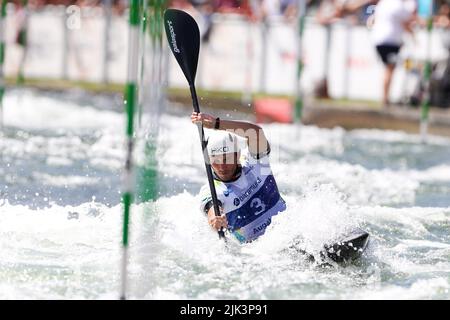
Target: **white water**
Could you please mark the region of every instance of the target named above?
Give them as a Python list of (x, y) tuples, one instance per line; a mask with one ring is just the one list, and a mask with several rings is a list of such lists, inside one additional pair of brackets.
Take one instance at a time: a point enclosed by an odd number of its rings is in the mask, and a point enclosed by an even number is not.
[[(265, 236), (251, 244), (240, 246), (231, 240), (226, 247), (210, 229), (198, 208), (197, 191), (206, 181), (196, 128), (189, 123), (189, 109), (174, 108), (161, 118), (157, 156), (161, 196), (154, 202), (133, 205), (131, 232), (130, 297), (136, 299), (213, 299), (220, 298), (245, 299), (450, 299), (450, 139), (432, 136), (428, 145), (420, 144), (420, 137), (396, 132), (372, 130), (345, 131), (339, 128), (330, 130), (307, 126), (300, 129), (292, 125), (263, 125), (272, 145), (272, 167), (280, 189), (288, 205), (288, 210), (274, 219)], [(0, 139), (0, 299), (115, 299), (119, 296), (122, 211), (120, 202), (121, 172), (124, 162), (124, 137), (125, 119), (118, 99), (90, 97), (80, 101), (78, 94), (59, 96), (22, 90), (8, 92), (5, 101), (5, 130)], [(310, 251), (319, 250), (324, 242), (355, 226), (359, 226), (371, 233), (371, 243), (362, 260), (349, 267), (323, 268), (310, 264), (300, 255), (287, 249), (294, 239), (300, 238)]]

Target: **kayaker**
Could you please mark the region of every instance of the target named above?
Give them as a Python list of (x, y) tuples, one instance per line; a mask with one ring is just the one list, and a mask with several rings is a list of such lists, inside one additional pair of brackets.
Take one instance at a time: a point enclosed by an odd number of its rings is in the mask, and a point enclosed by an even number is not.
[[(191, 121), (195, 124), (201, 122), (205, 128), (213, 129), (208, 140), (207, 149), (214, 176), (214, 183), (221, 212), (221, 216), (215, 216), (214, 208), (208, 183), (200, 189), (201, 209), (207, 216), (209, 225), (216, 230), (226, 229), (236, 237), (242, 243), (254, 240), (263, 234), (270, 223), (273, 216), (286, 209), (286, 204), (280, 194), (269, 163), (270, 146), (261, 127), (253, 123), (242, 121), (223, 120), (209, 114), (192, 112)], [(241, 154), (237, 135), (247, 140), (248, 152)]]

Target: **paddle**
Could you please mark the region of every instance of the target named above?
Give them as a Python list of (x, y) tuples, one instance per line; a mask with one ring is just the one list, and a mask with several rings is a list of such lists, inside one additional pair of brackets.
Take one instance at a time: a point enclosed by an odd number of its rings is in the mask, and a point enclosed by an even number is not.
[[(164, 22), (166, 34), (169, 46), (185, 76), (189, 84), (193, 105), (194, 111), (199, 114), (200, 110), (195, 87), (195, 79), (198, 61), (200, 42), (200, 34), (198, 26), (194, 19), (190, 15), (183, 11), (174, 9), (167, 9), (164, 14)], [(208, 181), (213, 203), (214, 211), (216, 216), (220, 215), (216, 191), (214, 184), (211, 166), (209, 162), (208, 152), (206, 148), (207, 144), (204, 137), (204, 132), (203, 125), (199, 123), (197, 125), (201, 143)], [(218, 232), (220, 238), (225, 238), (223, 229)]]

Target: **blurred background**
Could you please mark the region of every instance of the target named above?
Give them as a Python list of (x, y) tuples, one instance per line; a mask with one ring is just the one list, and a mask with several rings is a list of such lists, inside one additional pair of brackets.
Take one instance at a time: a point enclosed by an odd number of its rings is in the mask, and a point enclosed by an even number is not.
[[(188, 10), (196, 19), (201, 29), (202, 45), (197, 82), (199, 88), (213, 92), (224, 92), (221, 97), (241, 98), (243, 105), (254, 102), (262, 96), (296, 97), (299, 54), (299, 43), (301, 38), (301, 61), (303, 65), (300, 84), (305, 99), (320, 99), (307, 102), (309, 106), (326, 103), (333, 107), (333, 100), (348, 105), (377, 106), (377, 102), (382, 102), (384, 69), (372, 39), (373, 18), (377, 1), (306, 1), (306, 15), (301, 37), (298, 26), (298, 1), (282, 0), (200, 1), (176, 1), (159, 4)], [(4, 74), (8, 84), (18, 83), (37, 84), (47, 87), (80, 84), (88, 88), (100, 83), (104, 90), (119, 90), (117, 85), (126, 82), (128, 5), (126, 1), (11, 1), (6, 5)], [(433, 27), (429, 36), (427, 30), (430, 0), (416, 1), (410, 0), (411, 12), (414, 16), (411, 22), (412, 33), (406, 34), (397, 60), (388, 99), (394, 104), (414, 107), (420, 105), (424, 92), (424, 70), (427, 59), (432, 63), (430, 98), (431, 105), (445, 109), (449, 107), (449, 2), (444, 0), (435, 1), (432, 11)], [(185, 87), (184, 80), (164, 47), (168, 59), (164, 85), (171, 89)], [(176, 92), (169, 90), (169, 98), (176, 98)]]

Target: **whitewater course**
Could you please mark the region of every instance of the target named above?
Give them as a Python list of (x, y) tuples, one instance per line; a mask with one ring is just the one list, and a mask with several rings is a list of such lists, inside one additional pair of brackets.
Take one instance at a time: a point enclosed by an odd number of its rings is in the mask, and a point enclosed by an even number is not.
[[(287, 203), (287, 211), (275, 217), (264, 236), (251, 244), (239, 245), (230, 240), (227, 248), (208, 225), (199, 209), (198, 189), (207, 182), (196, 127), (190, 123), (190, 107), (171, 103), (160, 116), (156, 147), (155, 168), (158, 185), (156, 200), (138, 201), (132, 205), (128, 275), (129, 299), (450, 299), (450, 139), (431, 135), (424, 144), (418, 136), (397, 131), (326, 129), (295, 124), (262, 124), (272, 146), (271, 163), (281, 192)], [(81, 92), (51, 93), (28, 89), (11, 89), (5, 93), (4, 126), (0, 140), (0, 299), (115, 299), (119, 298), (123, 206), (121, 196), (125, 148), (123, 103), (118, 95), (91, 95)], [(371, 234), (370, 243), (361, 259), (345, 267), (320, 267), (288, 247), (299, 239), (309, 251), (319, 250), (324, 242), (354, 227), (360, 227)], [(222, 112), (220, 116), (245, 120), (245, 115)], [(150, 122), (144, 113), (142, 123)]]

